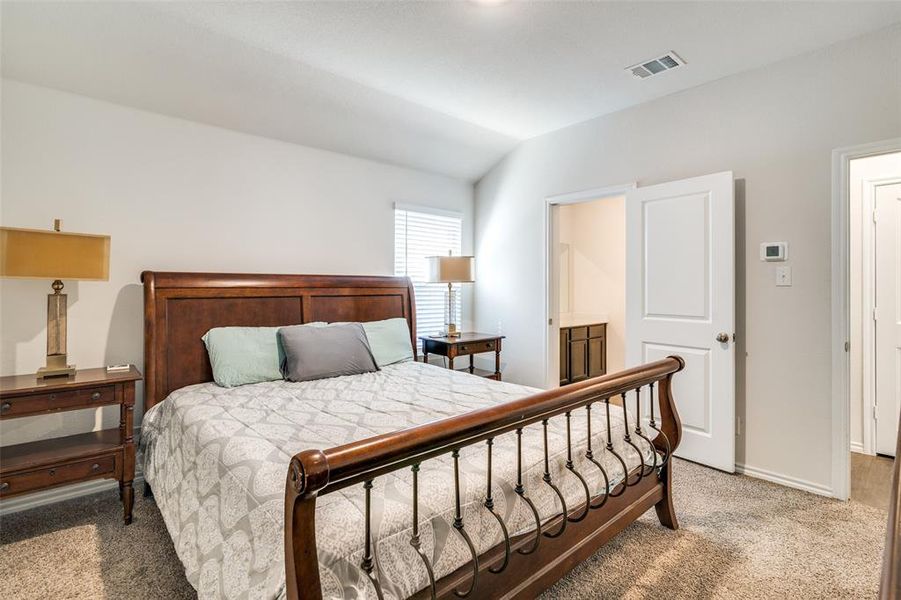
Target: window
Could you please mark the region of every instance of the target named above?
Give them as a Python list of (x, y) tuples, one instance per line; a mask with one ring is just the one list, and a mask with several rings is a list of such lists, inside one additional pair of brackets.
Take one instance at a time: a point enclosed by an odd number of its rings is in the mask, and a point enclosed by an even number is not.
[[(456, 255), (461, 255), (462, 215), (455, 213), (425, 208), (395, 205), (395, 275), (410, 277), (414, 285), (416, 308), (416, 336), (438, 334), (444, 327), (444, 311), (447, 287), (443, 284), (427, 283), (428, 269), (426, 257), (431, 256), (447, 255), (449, 251)], [(457, 293), (455, 323), (461, 323), (461, 294)]]

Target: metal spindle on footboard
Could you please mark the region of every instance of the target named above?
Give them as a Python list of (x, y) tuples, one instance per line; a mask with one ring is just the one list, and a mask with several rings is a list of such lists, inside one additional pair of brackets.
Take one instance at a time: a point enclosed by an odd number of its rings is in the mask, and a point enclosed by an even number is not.
[[(572, 417), (571, 411), (565, 412), (566, 422), (567, 456), (565, 465), (566, 469), (576, 476), (583, 488), (585, 495), (585, 502), (581, 511), (567, 517), (570, 522), (580, 522), (587, 516), (590, 510), (592, 499), (588, 484), (580, 472), (575, 469), (572, 455), (571, 422)], [(589, 429), (587, 442), (590, 449), (590, 431)]]
[[(364, 491), (364, 540), (359, 568), (379, 600), (388, 589), (395, 589), (379, 570), (378, 541), (372, 534), (373, 482), (380, 477), (409, 468), (412, 479), (410, 544), (420, 560), (413, 568), (425, 569), (429, 584), (416, 598), (529, 597), (548, 583), (549, 574), (562, 574), (574, 564), (572, 558), (586, 555), (653, 505), (664, 526), (677, 527), (671, 499), (671, 453), (678, 445), (681, 429), (670, 392), (672, 375), (685, 366), (680, 358), (672, 358), (451, 418), (330, 449), (303, 451), (292, 459), (286, 486), (286, 570), (288, 599), (321, 597), (315, 534), (315, 497), (361, 483)], [(420, 469), (429, 459), (449, 454), (453, 472), (453, 529), (470, 554), (469, 563), (439, 578), (432, 557), (423, 549), (421, 536)], [(495, 506), (494, 445), (503, 434), (515, 438), (515, 497), (535, 525), (527, 532), (511, 536), (510, 525)], [(487, 455), (484, 496), (476, 507), (491, 514), (492, 548), (480, 554), (478, 548), (488, 544), (474, 541), (464, 519), (473, 518), (472, 506), (464, 512), (465, 481), (461, 474), (460, 455), (480, 447), (483, 442)], [(579, 501), (569, 503), (554, 476), (549, 421), (556, 418), (565, 420), (565, 459), (560, 460), (559, 478), (573, 476), (578, 483)], [(524, 482), (525, 467), (541, 467), (540, 483), (555, 500), (558, 513), (543, 519)], [(524, 465), (523, 438), (529, 425), (540, 427), (542, 458), (539, 465)], [(613, 439), (611, 398), (619, 400), (624, 429), (620, 440)], [(576, 414), (584, 416), (587, 435), (581, 450), (574, 444), (572, 424)], [(641, 395), (646, 386), (650, 395), (649, 434), (643, 429)], [(593, 407), (602, 406), (607, 425), (600, 432), (593, 428)], [(590, 483), (577, 461), (587, 469), (596, 469), (596, 485)], [(629, 469), (626, 457), (637, 453), (637, 467)], [(659, 420), (653, 397), (658, 385)], [(508, 589), (511, 581), (519, 582), (513, 593)], [(540, 434), (530, 427), (528, 435)], [(507, 506), (506, 516), (515, 513)]]
[(534, 543), (526, 549), (520, 548), (516, 552), (526, 555), (530, 554), (537, 550), (541, 540), (542, 530), (542, 525), (540, 517), (536, 507), (529, 497), (525, 493), (522, 477), (522, 428), (516, 428), (517, 448), (517, 478), (514, 490), (517, 495), (526, 503), (534, 517), (536, 529)]
[(623, 475), (622, 484), (618, 492), (609, 492), (610, 497), (617, 497), (623, 494), (628, 486), (628, 467), (623, 457), (618, 453), (614, 449), (612, 433), (610, 401), (609, 397), (604, 399), (606, 415), (607, 433), (607, 438), (606, 451), (610, 454), (618, 461), (621, 466)]
[(452, 452), (454, 467), (454, 486), (455, 508), (453, 527), (460, 535), (464, 540), (470, 552), (472, 559), (471, 563), (473, 572), (472, 579), (468, 588), (464, 591), (458, 590), (454, 590), (455, 597), (466, 598), (472, 593), (476, 586), (478, 581), (479, 567), (479, 559), (473, 543), (464, 526), (461, 508), (460, 475), (459, 474), (459, 450), (455, 448)]
[(590, 403), (585, 406), (586, 411), (587, 429), (587, 446), (585, 456), (588, 461), (593, 464), (599, 469), (604, 481), (604, 491), (600, 502), (589, 503), (589, 507), (596, 510), (604, 506), (609, 498), (611, 497), (610, 482), (607, 472), (603, 465), (594, 457), (592, 446), (592, 425), (591, 414), (592, 404)]
[(419, 519), (418, 478), (420, 467), (418, 463), (411, 467), (413, 478), (413, 493), (412, 508), (413, 508), (411, 545), (418, 554), (423, 562), (428, 575), (429, 583), (430, 596), (433, 600), (436, 598), (435, 579), (433, 568), (429, 559), (421, 547), (419, 531)]
[(650, 438), (645, 435), (642, 428), (641, 407), (641, 388), (637, 388), (635, 391), (636, 403), (636, 409), (635, 428), (634, 433), (647, 444), (652, 454), (652, 464), (648, 466), (648, 471), (643, 473), (644, 476), (649, 476), (657, 469), (658, 461), (658, 454)]
[(374, 561), (372, 553), (371, 524), (371, 492), (373, 485), (371, 480), (364, 482), (365, 503), (364, 546), (364, 552), (362, 561), (360, 566), (369, 579), (374, 589), (379, 600), (383, 600), (383, 595), (380, 581), (377, 573), (374, 569)]
[(484, 504), (485, 508), (494, 516), (500, 528), (503, 537), (504, 549), (503, 562), (498, 566), (489, 568), (489, 572), (493, 574), (498, 574), (505, 570), (510, 561), (511, 545), (508, 530), (503, 519), (494, 509), (492, 485), (492, 458), (493, 438), (486, 439), (487, 451), (487, 487), (486, 498)]

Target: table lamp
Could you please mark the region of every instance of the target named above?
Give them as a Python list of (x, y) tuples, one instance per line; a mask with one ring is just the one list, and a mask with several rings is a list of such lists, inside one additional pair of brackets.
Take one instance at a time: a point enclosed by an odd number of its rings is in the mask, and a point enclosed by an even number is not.
[(53, 294), (48, 294), (47, 329), (47, 349), (46, 366), (39, 369), (35, 376), (39, 379), (75, 374), (75, 366), (68, 364), (66, 351), (67, 341), (67, 295), (62, 293), (64, 285), (61, 279), (92, 280), (109, 280), (110, 236), (60, 232), (60, 222), (57, 218), (54, 222), (54, 231), (49, 231), (0, 227), (0, 277), (52, 279)]
[(446, 295), (445, 320), (446, 331), (443, 333), (448, 337), (459, 337), (460, 333), (455, 323), (456, 292), (453, 287), (453, 283), (466, 283), (474, 281), (474, 256), (453, 256), (450, 252), (448, 256), (435, 256), (427, 257), (429, 268), (429, 276), (428, 281), (432, 283), (447, 283), (448, 287)]

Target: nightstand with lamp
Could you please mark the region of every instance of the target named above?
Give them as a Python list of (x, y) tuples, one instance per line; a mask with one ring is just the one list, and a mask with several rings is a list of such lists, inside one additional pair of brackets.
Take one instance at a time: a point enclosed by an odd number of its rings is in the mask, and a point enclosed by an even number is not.
[(33, 374), (0, 377), (0, 420), (116, 405), (120, 407), (120, 427), (57, 438), (4, 446), (0, 458), (0, 499), (63, 485), (98, 479), (117, 479), (126, 525), (132, 518), (135, 449), (133, 435), (133, 412), (135, 397), (135, 383), (141, 379), (141, 373), (133, 366), (114, 371), (103, 368), (78, 370), (67, 360), (67, 295), (62, 293), (64, 279), (108, 281), (109, 277), (110, 236), (60, 232), (60, 222), (56, 219), (53, 231), (0, 227), (0, 277), (50, 279), (53, 292), (48, 296), (46, 365)]
[[(447, 283), (445, 310), (445, 330), (436, 336), (421, 336), (424, 363), (428, 361), (429, 353), (446, 357), (449, 369), (454, 370), (454, 359), (463, 356), (469, 356), (469, 365), (466, 371), (472, 374), (501, 381), (500, 360), (501, 347), (504, 336), (478, 333), (461, 333), (456, 324), (456, 292), (453, 283), (474, 283), (474, 256), (454, 256), (450, 254), (446, 256), (428, 256), (429, 274), (428, 282), (433, 283)], [(495, 367), (493, 371), (477, 369), (474, 364), (474, 355), (488, 352), (495, 353)]]

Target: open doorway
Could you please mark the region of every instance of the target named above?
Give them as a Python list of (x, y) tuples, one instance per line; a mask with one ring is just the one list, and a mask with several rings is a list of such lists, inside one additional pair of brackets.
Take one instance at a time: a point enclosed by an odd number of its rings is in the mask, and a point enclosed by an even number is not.
[(635, 188), (632, 184), (548, 198), (548, 290), (547, 387), (556, 387), (624, 369), (625, 362), (625, 191)]
[(560, 386), (624, 369), (625, 360), (625, 197), (620, 195), (554, 207), (556, 264), (558, 273), (558, 308), (557, 317), (560, 345), (558, 356)]
[(848, 169), (849, 259), (849, 311), (850, 315), (849, 362), (849, 425), (851, 477), (850, 495), (852, 499), (883, 508), (888, 506), (892, 460), (895, 453), (901, 404), (901, 150), (850, 159)]

